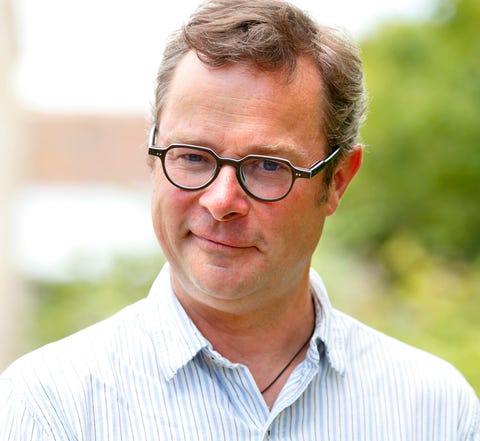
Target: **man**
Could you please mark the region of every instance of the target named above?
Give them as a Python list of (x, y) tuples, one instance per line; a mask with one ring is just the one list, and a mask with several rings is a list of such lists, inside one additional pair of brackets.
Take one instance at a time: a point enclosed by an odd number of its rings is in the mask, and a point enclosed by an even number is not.
[(335, 31), (319, 27), (290, 4), (273, 0), (219, 0), (204, 4), (168, 46), (160, 69), (149, 149), (153, 187), (152, 210), (154, 229), (168, 262), (153, 285), (149, 296), (104, 322), (26, 356), (7, 369), (0, 382), (0, 440), (8, 440), (354, 440), (480, 440), (480, 412), (477, 397), (461, 375), (447, 363), (376, 332), (331, 308), (321, 278), (309, 268), (326, 217), (334, 213), (342, 196), (360, 166), (362, 151), (356, 139), (365, 108), (361, 66), (356, 49)]

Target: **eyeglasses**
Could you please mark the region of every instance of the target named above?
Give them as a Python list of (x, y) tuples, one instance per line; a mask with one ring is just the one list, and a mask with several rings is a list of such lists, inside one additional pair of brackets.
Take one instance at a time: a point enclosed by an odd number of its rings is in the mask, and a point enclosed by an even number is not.
[(280, 200), (288, 195), (296, 179), (301, 178), (312, 179), (341, 152), (339, 147), (332, 154), (325, 159), (317, 162), (309, 168), (294, 167), (287, 159), (261, 155), (249, 155), (239, 159), (222, 157), (209, 148), (194, 145), (182, 144), (172, 144), (166, 147), (155, 146), (155, 141), (157, 129), (155, 123), (151, 129), (147, 154), (159, 157), (162, 162), (163, 170), (168, 180), (175, 186), (181, 189), (193, 191), (203, 189), (210, 185), (218, 175), (222, 166), (227, 165), (236, 168), (236, 177), (242, 189), (249, 195), (257, 200), (271, 202)]

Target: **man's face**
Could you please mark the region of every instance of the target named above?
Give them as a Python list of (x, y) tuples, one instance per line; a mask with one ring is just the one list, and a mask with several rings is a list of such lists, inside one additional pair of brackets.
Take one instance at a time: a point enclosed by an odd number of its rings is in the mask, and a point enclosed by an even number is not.
[[(224, 166), (215, 181), (207, 188), (197, 191), (187, 191), (174, 187), (164, 176), (160, 160), (156, 159), (152, 174), (153, 191), (152, 212), (155, 233), (171, 266), (172, 280), (177, 296), (185, 302), (194, 302), (233, 312), (243, 308), (260, 307), (308, 287), (308, 272), (311, 258), (321, 234), (325, 217), (336, 209), (336, 203), (319, 203), (323, 175), (310, 180), (298, 178), (288, 197), (276, 202), (263, 202), (251, 198), (240, 187), (233, 167)], [(261, 72), (243, 64), (212, 69), (200, 62), (194, 53), (189, 53), (182, 60), (176, 70), (158, 128), (157, 145), (166, 146), (172, 143), (194, 144), (211, 148), (223, 157), (240, 158), (249, 154), (265, 154), (289, 159), (294, 165), (307, 167), (326, 156), (325, 141), (319, 126), (320, 119), (321, 86), (315, 66), (308, 59), (299, 59), (297, 72), (289, 83), (284, 72)]]

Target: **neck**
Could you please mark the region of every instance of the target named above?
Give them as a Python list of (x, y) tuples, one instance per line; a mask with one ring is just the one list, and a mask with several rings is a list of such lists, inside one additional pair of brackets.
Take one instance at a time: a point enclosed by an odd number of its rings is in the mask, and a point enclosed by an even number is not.
[(297, 365), (303, 361), (308, 349), (308, 342), (314, 328), (315, 316), (314, 306), (309, 287), (309, 281), (307, 277), (303, 285), (289, 295), (285, 294), (273, 296), (273, 301), (260, 303), (260, 297), (255, 297), (256, 306), (252, 308), (239, 308), (235, 310), (231, 306), (222, 308), (196, 301), (191, 297), (183, 295), (182, 291), (175, 291), (180, 302), (199, 330), (218, 352), (233, 363), (239, 363), (248, 367), (268, 407), (272, 407), (285, 383)]
[(296, 351), (313, 331), (315, 315), (313, 302), (308, 283), (291, 295), (282, 297), (282, 301), (277, 300), (269, 305), (264, 304), (246, 312), (241, 308), (237, 311), (196, 302), (190, 297), (178, 296), (182, 305), (196, 326), (218, 352), (231, 361), (245, 364), (249, 367), (257, 361), (266, 357), (272, 359), (276, 357), (281, 358)]

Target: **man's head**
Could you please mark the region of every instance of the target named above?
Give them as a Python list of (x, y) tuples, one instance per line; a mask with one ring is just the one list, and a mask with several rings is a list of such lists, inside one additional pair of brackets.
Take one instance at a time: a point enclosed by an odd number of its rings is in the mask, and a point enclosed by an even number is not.
[[(361, 148), (354, 144), (363, 110), (363, 90), (360, 63), (354, 49), (329, 31), (318, 30), (309, 18), (282, 2), (269, 0), (222, 1), (205, 4), (168, 47), (160, 72), (155, 115), (156, 135), (151, 138), (151, 153), (158, 153), (151, 172), (153, 187), (152, 214), (155, 233), (170, 264), (173, 287), (182, 302), (238, 314), (280, 307), (308, 298), (308, 276), (311, 258), (321, 235), (325, 218), (335, 212), (344, 191), (360, 166)], [(286, 180), (284, 170), (296, 170), (279, 164), (293, 164), (300, 174), (315, 163), (325, 160), (337, 144), (345, 150), (342, 158), (331, 171), (331, 183), (327, 186), (320, 178), (296, 179), (289, 192), (276, 193)], [(222, 158), (222, 168), (216, 168), (218, 158)], [(262, 188), (254, 182), (261, 182), (271, 188)], [(212, 170), (219, 172), (210, 180)]]
[[(236, 63), (247, 64), (264, 71), (284, 70), (290, 75), (295, 71), (299, 56), (306, 56), (312, 59), (316, 66), (323, 85), (323, 100), (318, 103), (322, 108), (319, 124), (327, 140), (327, 153), (331, 153), (335, 148), (340, 147), (344, 155), (354, 146), (366, 109), (366, 101), (361, 64), (357, 48), (336, 30), (317, 25), (309, 16), (289, 3), (279, 0), (212, 0), (201, 5), (188, 22), (172, 39), (167, 46), (158, 74), (153, 119), (159, 122), (175, 69), (187, 52), (193, 51), (207, 65), (220, 67)], [(334, 165), (326, 169), (325, 180), (328, 188), (333, 172)]]

